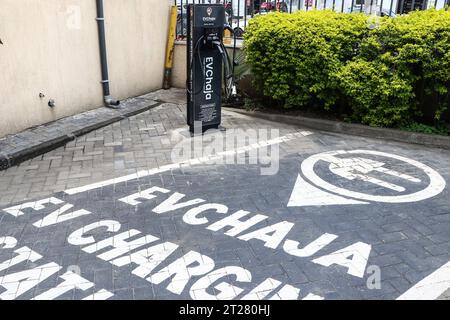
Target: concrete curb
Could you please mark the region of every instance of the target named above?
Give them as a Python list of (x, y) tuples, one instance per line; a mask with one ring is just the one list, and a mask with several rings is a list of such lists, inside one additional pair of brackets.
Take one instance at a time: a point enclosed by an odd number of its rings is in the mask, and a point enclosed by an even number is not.
[(276, 114), (238, 109), (230, 108), (224, 108), (226, 110), (266, 120), (300, 126), (316, 130), (360, 136), (372, 138), (390, 140), (407, 143), (423, 145), (447, 149), (450, 149), (450, 137), (435, 135), (411, 132), (394, 129), (382, 128), (376, 128), (358, 124), (353, 124), (342, 122), (298, 116)]
[(124, 119), (149, 110), (162, 104), (162, 101), (153, 100), (154, 104), (148, 105), (141, 108), (123, 112), (122, 114), (114, 116), (106, 120), (102, 119), (99, 121), (83, 128), (74, 130), (69, 133), (61, 134), (61, 135), (47, 140), (38, 144), (32, 145), (26, 148), (21, 149), (11, 153), (0, 153), (0, 171), (5, 170), (11, 167), (19, 164), (27, 160), (53, 150), (64, 145), (73, 140), (77, 137)]

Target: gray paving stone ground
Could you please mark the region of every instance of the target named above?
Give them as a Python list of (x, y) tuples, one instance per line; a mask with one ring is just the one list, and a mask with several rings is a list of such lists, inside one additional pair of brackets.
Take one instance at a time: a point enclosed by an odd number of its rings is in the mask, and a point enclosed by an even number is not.
[[(93, 130), (146, 110), (158, 104), (154, 95), (145, 95), (140, 97), (130, 98), (122, 101), (119, 108), (114, 109), (103, 107), (60, 119), (53, 122), (31, 128), (16, 134), (8, 135), (0, 139), (0, 170), (3, 170), (13, 165), (19, 164), (24, 160), (49, 150), (54, 149), (54, 145), (63, 145), (75, 137), (85, 134)], [(92, 141), (100, 141), (95, 139)]]
[[(122, 120), (77, 138), (64, 146), (4, 171), (0, 172), (0, 295), (15, 291), (4, 298), (31, 299), (64, 282), (61, 276), (74, 269), (93, 286), (83, 289), (76, 287), (59, 291), (57, 299), (81, 299), (106, 289), (109, 299), (169, 299), (192, 298), (203, 291), (191, 289), (201, 277), (191, 270), (175, 280), (150, 281), (135, 274), (136, 264), (115, 265), (101, 258), (106, 249), (86, 253), (84, 245), (72, 245), (67, 238), (76, 230), (102, 220), (113, 220), (121, 224), (121, 232), (132, 229), (161, 239), (154, 243), (170, 242), (178, 247), (166, 258), (154, 258), (160, 263), (149, 274), (169, 272), (163, 268), (192, 251), (213, 259), (216, 270), (228, 266), (240, 267), (251, 272), (251, 279), (236, 278), (230, 270), (217, 279), (210, 275), (207, 285), (197, 287), (212, 295), (224, 292), (221, 282), (233, 284), (226, 293), (240, 299), (268, 278), (283, 283), (266, 297), (269, 297), (286, 285), (300, 289), (300, 300), (311, 294), (328, 299), (395, 299), (450, 261), (450, 194), (448, 186), (434, 196), (417, 202), (389, 203), (371, 201), (367, 204), (352, 204), (309, 206), (287, 206), (305, 159), (319, 153), (338, 150), (371, 150), (402, 156), (427, 165), (449, 182), (450, 176), (450, 151), (405, 144), (323, 132), (306, 133), (302, 128), (255, 119), (228, 111), (223, 112), (223, 125), (228, 129), (278, 129), (281, 135), (290, 137), (279, 144), (279, 171), (274, 175), (261, 175), (261, 164), (212, 164), (200, 163), (167, 168), (173, 162), (172, 151), (181, 141), (191, 141), (186, 133), (184, 95), (182, 91), (173, 90), (145, 95), (144, 99), (163, 100), (167, 102), (145, 112)], [(393, 178), (389, 180), (378, 171), (373, 177), (404, 186), (406, 190), (396, 191), (371, 182), (345, 178), (333, 172), (329, 163), (319, 162), (313, 168), (323, 179), (346, 190), (388, 196), (421, 191), (431, 182), (429, 176), (412, 165), (385, 157), (358, 154), (358, 156), (384, 162), (385, 166), (416, 178), (421, 181)], [(183, 218), (188, 210), (201, 204), (196, 204), (157, 214), (155, 208), (175, 192), (186, 195), (180, 202), (201, 198), (204, 202), (226, 205), (229, 214), (242, 210), (248, 211), (250, 217), (260, 213), (268, 217), (259, 224), (235, 237), (226, 235), (228, 229), (213, 231), (206, 227), (224, 218), (225, 214), (210, 212), (201, 216), (207, 217), (208, 224), (189, 225)], [(287, 253), (280, 244), (276, 249), (265, 246), (259, 239), (243, 240), (237, 236), (284, 221), (295, 223), (286, 238), (300, 242), (302, 247), (326, 233), (339, 236), (310, 257), (300, 257)], [(335, 264), (325, 266), (312, 261), (359, 242), (369, 244), (371, 249), (365, 266), (377, 266), (380, 271), (380, 289), (369, 289), (367, 285), (370, 274), (364, 271), (362, 277), (347, 274), (348, 268)], [(16, 216), (3, 209), (51, 197), (59, 198), (63, 203), (45, 205), (44, 209), (23, 208), (23, 215)], [(67, 190), (153, 169), (157, 172), (71, 194)], [(167, 194), (155, 192), (156, 198), (146, 200), (141, 198), (136, 206), (118, 200), (152, 187), (170, 190)], [(19, 255), (14, 250), (25, 247), (41, 255), (41, 260), (1, 263)], [(21, 278), (19, 272), (37, 267), (39, 272), (23, 279), (33, 284), (28, 290), (10, 285)], [(93, 236), (97, 242), (112, 236), (104, 227), (88, 231), (83, 237)], [(52, 213), (61, 213), (60, 219), (47, 226), (38, 227), (37, 221)], [(65, 203), (73, 205), (68, 212), (86, 210), (92, 213), (63, 219)], [(45, 272), (52, 269), (40, 267), (52, 261), (62, 268), (45, 279)], [(2, 236), (17, 240), (16, 246), (1, 244)], [(137, 252), (137, 248), (118, 245), (125, 252)], [(449, 299), (449, 291), (444, 289), (437, 299)], [(438, 286), (449, 279), (441, 279), (434, 285)], [(75, 283), (81, 287), (82, 280)]]

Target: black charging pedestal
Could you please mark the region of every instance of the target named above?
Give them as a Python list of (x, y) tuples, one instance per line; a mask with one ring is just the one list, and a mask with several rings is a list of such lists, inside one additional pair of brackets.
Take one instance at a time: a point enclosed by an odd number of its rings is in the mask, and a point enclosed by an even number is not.
[(221, 101), (222, 79), (223, 46), (222, 42), (225, 16), (225, 10), (223, 5), (190, 4), (188, 8), (187, 56), (187, 122), (190, 132), (194, 134), (194, 127), (200, 127), (200, 123), (203, 132), (211, 128), (218, 128), (221, 122)]

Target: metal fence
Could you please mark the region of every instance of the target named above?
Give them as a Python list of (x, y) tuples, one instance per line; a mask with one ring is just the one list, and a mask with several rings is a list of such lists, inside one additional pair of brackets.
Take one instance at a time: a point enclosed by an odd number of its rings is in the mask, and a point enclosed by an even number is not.
[(338, 12), (349, 13), (357, 12), (380, 16), (389, 16), (394, 17), (400, 14), (405, 14), (414, 10), (423, 10), (431, 8), (441, 9), (450, 6), (450, 0), (283, 0), (268, 1), (260, 0), (174, 0), (178, 8), (177, 35), (177, 39), (185, 39), (187, 32), (187, 5), (191, 3), (202, 4), (224, 4), (226, 13), (226, 24), (235, 34), (236, 38), (241, 38), (249, 21), (256, 15), (266, 14), (272, 11), (280, 11), (290, 13), (301, 10), (305, 11), (314, 10), (330, 9)]

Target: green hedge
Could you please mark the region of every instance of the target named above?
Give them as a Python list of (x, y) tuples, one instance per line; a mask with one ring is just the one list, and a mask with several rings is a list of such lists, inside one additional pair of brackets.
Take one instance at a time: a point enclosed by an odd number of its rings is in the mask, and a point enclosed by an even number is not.
[(445, 114), (450, 101), (450, 10), (433, 10), (419, 11), (393, 18), (375, 18), (357, 13), (347, 14), (324, 10), (302, 11), (291, 14), (283, 13), (273, 13), (257, 17), (251, 20), (245, 32), (244, 44), (247, 60), (251, 67), (257, 87), (285, 108), (306, 106), (350, 115), (352, 120), (375, 126), (401, 127), (413, 122), (431, 118), (437, 121)]

